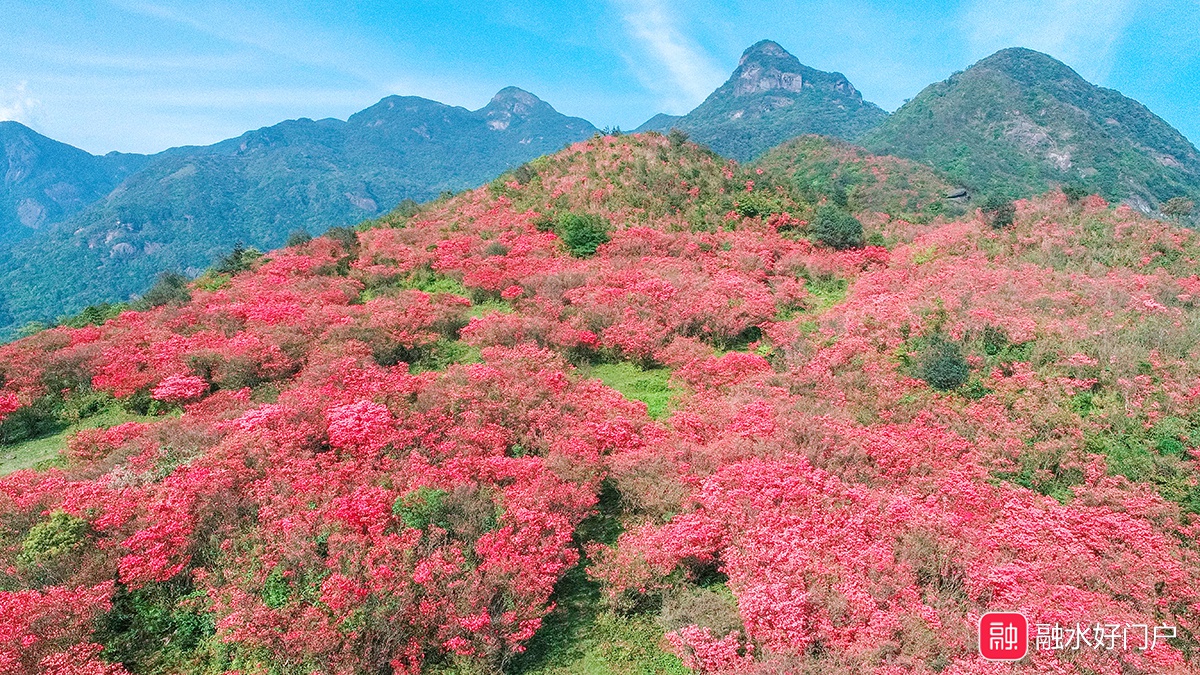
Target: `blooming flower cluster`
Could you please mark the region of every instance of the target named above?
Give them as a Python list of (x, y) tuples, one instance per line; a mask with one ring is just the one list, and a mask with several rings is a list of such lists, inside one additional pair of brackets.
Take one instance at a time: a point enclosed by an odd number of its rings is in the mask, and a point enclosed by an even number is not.
[[(597, 138), (540, 161), (529, 180), (506, 179), (357, 234), (357, 243), (328, 237), (272, 253), (248, 271), (195, 285), (190, 302), (123, 314), (98, 327), (51, 329), (0, 348), (0, 416), (83, 395), (173, 413), (70, 435), (59, 467), (0, 476), (0, 672), (115, 675), (148, 667), (251, 673), (418, 673), (451, 665), (497, 672), (538, 637), (567, 571), (584, 564), (614, 612), (663, 606), (663, 647), (697, 673), (838, 672), (1000, 673), (979, 657), (974, 625), (985, 610), (1022, 611), (1033, 624), (1172, 625), (1181, 636), (1135, 652), (1040, 650), (1017, 668), (1044, 673), (1194, 672), (1200, 602), (1195, 451), (1200, 434), (1198, 237), (1091, 198), (1075, 205), (1059, 194), (1019, 203), (1015, 227), (997, 232), (977, 217), (916, 223), (867, 212), (861, 219), (883, 245), (836, 252), (804, 238), (805, 209), (770, 172), (742, 170), (694, 147), (653, 136)], [(672, 398), (665, 419), (651, 420), (648, 407), (586, 375), (599, 360), (669, 369)], [(580, 257), (562, 244), (563, 212), (587, 213), (608, 229), (593, 256)], [(620, 492), (615, 542), (581, 541), (607, 485)], [(925, 382), (928, 355), (951, 344), (967, 380), (938, 390)], [(725, 619), (685, 606), (697, 587), (728, 599)], [(878, 191), (898, 164), (871, 163)], [(150, 647), (121, 630), (163, 630)], [(746, 206), (751, 197), (782, 206), (768, 213)]]

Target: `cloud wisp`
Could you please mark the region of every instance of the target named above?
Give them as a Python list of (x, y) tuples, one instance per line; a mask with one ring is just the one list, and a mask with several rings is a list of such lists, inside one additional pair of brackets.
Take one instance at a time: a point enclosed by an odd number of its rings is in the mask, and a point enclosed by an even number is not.
[(978, 59), (1004, 47), (1022, 46), (1045, 52), (1076, 68), (1086, 77), (1094, 81), (1103, 81), (1110, 71), (1115, 48), (1134, 15), (1138, 0), (974, 0), (967, 4), (960, 18), (960, 23), (973, 56)]
[[(681, 112), (687, 112), (678, 106), (695, 106), (724, 80), (725, 76), (704, 51), (686, 36), (660, 0), (637, 0), (623, 3), (624, 19), (630, 37), (642, 47), (669, 75), (669, 90), (664, 92), (668, 98), (667, 105)], [(664, 83), (657, 73), (638, 74), (651, 88), (661, 89)]]
[(33, 122), (40, 105), (40, 101), (31, 95), (26, 81), (21, 81), (13, 88), (6, 90), (0, 90), (0, 121), (13, 121), (28, 125)]

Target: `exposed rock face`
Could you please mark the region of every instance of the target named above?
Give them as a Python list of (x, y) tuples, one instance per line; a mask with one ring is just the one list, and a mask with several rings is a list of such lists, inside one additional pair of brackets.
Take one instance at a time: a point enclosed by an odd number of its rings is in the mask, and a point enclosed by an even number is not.
[(784, 72), (774, 68), (766, 68), (757, 63), (745, 64), (739, 68), (741, 72), (737, 79), (734, 89), (734, 96), (743, 96), (754, 93), (775, 90), (784, 90), (794, 92), (800, 92), (804, 85), (804, 79), (800, 73)]
[(542, 116), (555, 113), (552, 107), (534, 95), (516, 87), (507, 87), (496, 94), (482, 111), (487, 122), (487, 126), (494, 131), (505, 131), (513, 124), (514, 120)]

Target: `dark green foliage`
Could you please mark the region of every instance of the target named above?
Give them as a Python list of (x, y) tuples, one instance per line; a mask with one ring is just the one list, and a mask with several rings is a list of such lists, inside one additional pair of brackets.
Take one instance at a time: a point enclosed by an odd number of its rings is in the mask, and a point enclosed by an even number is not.
[(678, 128), (671, 128), (667, 136), (672, 148), (678, 149), (683, 147), (683, 145), (689, 141), (689, 135), (684, 131)]
[(981, 208), (987, 223), (994, 229), (1000, 230), (1012, 226), (1016, 213), (1015, 206), (1011, 200), (1002, 195), (993, 194), (987, 198)]
[(512, 177), (519, 185), (526, 185), (539, 175), (537, 171), (530, 163), (525, 163), (513, 170)]
[(557, 228), (560, 236), (571, 255), (578, 257), (589, 257), (594, 255), (599, 246), (609, 241), (609, 225), (603, 217), (595, 214), (584, 214), (568, 212), (560, 215), (557, 219)]
[(62, 317), (56, 322), (60, 325), (75, 328), (100, 325), (117, 316), (122, 312), (131, 309), (131, 305), (124, 303), (109, 303), (105, 302), (86, 307), (74, 316)]
[(151, 583), (133, 590), (118, 582), (112, 601), (112, 608), (98, 623), (95, 639), (105, 645), (104, 657), (111, 662), (124, 664), (133, 673), (170, 672), (197, 672), (188, 667), (190, 658), (201, 642), (215, 634), (215, 621), (207, 611), (205, 594), (192, 588), (189, 581), (181, 580), (162, 583)]
[(6, 416), (0, 423), (0, 445), (10, 445), (37, 438), (58, 431), (66, 426), (59, 417), (61, 401), (54, 396), (47, 396), (34, 401), (31, 405), (22, 407)]
[(293, 231), (288, 237), (286, 244), (287, 247), (299, 246), (307, 243), (312, 240), (311, 234), (305, 229), (301, 228)]
[(773, 214), (784, 212), (787, 208), (782, 199), (767, 194), (761, 191), (739, 196), (734, 210), (740, 215), (746, 217), (767, 217)]
[(833, 205), (824, 205), (818, 209), (812, 225), (812, 232), (815, 239), (825, 245), (838, 250), (843, 250), (861, 247), (864, 241), (863, 228), (861, 222), (851, 214)]
[(262, 598), (266, 606), (273, 609), (278, 609), (286, 605), (291, 595), (291, 586), (283, 575), (283, 569), (277, 565), (269, 573), (262, 589)]
[(922, 161), (946, 173), (952, 181), (979, 193), (1007, 192), (1012, 198), (1039, 195), (1055, 185), (1069, 184), (1114, 201), (1137, 197), (1155, 206), (1174, 196), (1200, 197), (1200, 152), (1180, 133), (1139, 103), (1113, 90), (1092, 85), (1066, 65), (1046, 55), (1027, 49), (1004, 49), (942, 82), (930, 85), (862, 139), (862, 144), (873, 152)]
[(401, 201), (393, 211), (393, 214), (405, 218), (409, 218), (420, 212), (420, 204), (415, 200), (411, 198), (406, 198)]
[(1090, 194), (1087, 188), (1074, 184), (1062, 186), (1062, 191), (1067, 198), (1069, 203), (1074, 204), (1079, 202)]
[(1104, 454), (1110, 473), (1122, 475), (1132, 481), (1152, 484), (1162, 496), (1181, 505), (1185, 512), (1200, 513), (1200, 487), (1194, 483), (1194, 473), (1187, 464), (1196, 458), (1187, 451), (1200, 443), (1200, 425), (1190, 420), (1174, 417), (1165, 417), (1148, 430), (1140, 422), (1122, 417), (1114, 417), (1114, 424), (1106, 428), (1085, 433), (1085, 447), (1089, 453)]
[(958, 344), (941, 338), (930, 341), (919, 358), (919, 377), (935, 389), (943, 391), (954, 390), (966, 383), (970, 375), (969, 366)]
[(218, 261), (213, 270), (219, 274), (233, 275), (251, 268), (256, 261), (263, 256), (257, 249), (245, 247), (241, 242), (237, 242), (232, 250)]
[(1182, 197), (1172, 197), (1163, 205), (1162, 210), (1163, 214), (1169, 217), (1181, 220), (1193, 215), (1195, 205), (1195, 201)]
[(189, 301), (191, 297), (189, 286), (190, 280), (186, 277), (180, 274), (172, 272), (164, 272), (159, 276), (157, 281), (136, 304), (135, 308), (143, 309), (158, 307), (169, 304), (181, 305)]
[(989, 324), (984, 327), (981, 338), (983, 352), (989, 356), (998, 356), (1009, 344), (1009, 339), (1007, 333), (1003, 328)]
[(323, 236), (339, 243), (342, 247), (344, 253), (356, 257), (359, 249), (359, 244), (358, 233), (355, 229), (347, 227), (336, 227), (327, 231)]

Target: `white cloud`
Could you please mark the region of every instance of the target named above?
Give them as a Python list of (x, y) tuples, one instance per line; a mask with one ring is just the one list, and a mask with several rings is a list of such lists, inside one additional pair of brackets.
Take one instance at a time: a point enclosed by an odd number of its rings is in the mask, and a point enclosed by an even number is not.
[(286, 22), (232, 3), (219, 2), (197, 3), (182, 3), (175, 0), (109, 0), (113, 5), (125, 11), (182, 26), (229, 44), (253, 49), (293, 62), (332, 70), (346, 77), (377, 84), (373, 69), (363, 63), (364, 58), (375, 51), (370, 43), (348, 34), (342, 34), (312, 22), (301, 24)]
[[(671, 89), (661, 92), (669, 98), (666, 104), (680, 112), (685, 112), (700, 102), (725, 79), (725, 75), (700, 48), (681, 31), (679, 26), (660, 0), (629, 0), (623, 4), (626, 10), (623, 17), (631, 37), (641, 45), (658, 64), (665, 68), (670, 77)], [(656, 73), (638, 73), (650, 88), (661, 88), (663, 83)], [(636, 71), (641, 71), (637, 63), (630, 60)]]
[(1113, 52), (1125, 29), (1134, 16), (1138, 0), (974, 0), (966, 5), (961, 18), (962, 26), (973, 56), (980, 58), (1005, 47), (1022, 46), (1047, 53), (1063, 61), (1093, 81), (1105, 79), (1111, 66)]
[(28, 82), (22, 81), (10, 90), (0, 90), (0, 121), (14, 121), (29, 125), (32, 121), (42, 103), (28, 92)]

